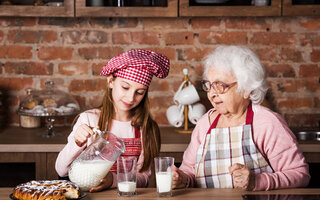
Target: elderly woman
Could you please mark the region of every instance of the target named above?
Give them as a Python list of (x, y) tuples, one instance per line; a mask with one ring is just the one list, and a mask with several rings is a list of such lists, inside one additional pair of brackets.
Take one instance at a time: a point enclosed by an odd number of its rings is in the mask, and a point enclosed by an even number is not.
[(205, 62), (204, 78), (202, 85), (213, 107), (199, 120), (193, 131), (190, 144), (184, 153), (182, 164), (179, 169), (175, 168), (173, 179), (173, 188), (191, 187), (212, 188), (241, 188), (247, 190), (269, 190), (282, 188), (303, 187), (308, 185), (310, 178), (308, 167), (296, 140), (283, 118), (278, 114), (260, 105), (264, 98), (267, 91), (267, 86), (264, 69), (258, 58), (250, 49), (240, 46), (219, 46), (215, 51), (206, 57)]

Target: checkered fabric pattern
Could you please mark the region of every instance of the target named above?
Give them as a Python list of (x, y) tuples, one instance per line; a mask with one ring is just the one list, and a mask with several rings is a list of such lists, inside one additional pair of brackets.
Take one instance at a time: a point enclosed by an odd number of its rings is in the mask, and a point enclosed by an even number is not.
[(196, 168), (196, 176), (197, 186), (203, 188), (233, 188), (233, 181), (232, 177), (229, 173), (228, 167), (236, 163), (247, 165), (249, 169), (256, 173), (268, 172), (269, 173), (273, 172), (272, 168), (270, 167), (268, 163), (256, 147), (253, 141), (252, 134), (252, 128), (251, 124), (246, 124), (248, 125), (228, 128), (212, 128), (202, 142), (197, 152), (195, 170)]
[(156, 53), (152, 51), (140, 49), (135, 49), (121, 54), (111, 59), (104, 67), (100, 74), (100, 75), (105, 76), (103, 75), (113, 74), (114, 76), (119, 77), (139, 83), (149, 87), (153, 76), (160, 78), (164, 78), (168, 75), (170, 66), (168, 58), (161, 54)]

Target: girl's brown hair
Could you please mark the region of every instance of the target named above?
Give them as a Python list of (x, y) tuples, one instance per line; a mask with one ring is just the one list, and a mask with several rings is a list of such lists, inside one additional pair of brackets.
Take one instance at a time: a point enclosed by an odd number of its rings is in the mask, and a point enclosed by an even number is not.
[[(139, 105), (130, 111), (130, 117), (132, 120), (132, 126), (141, 130), (142, 130), (142, 143), (144, 154), (144, 160), (143, 165), (139, 172), (147, 171), (152, 163), (153, 158), (158, 156), (160, 152), (161, 139), (160, 138), (160, 132), (159, 128), (157, 124), (151, 117), (149, 109), (148, 90), (147, 90), (144, 96)], [(103, 101), (101, 108), (101, 113), (99, 119), (98, 125), (101, 130), (110, 130), (112, 125), (112, 121), (114, 114), (114, 108), (112, 94), (112, 89), (109, 88), (108, 83), (107, 86)]]

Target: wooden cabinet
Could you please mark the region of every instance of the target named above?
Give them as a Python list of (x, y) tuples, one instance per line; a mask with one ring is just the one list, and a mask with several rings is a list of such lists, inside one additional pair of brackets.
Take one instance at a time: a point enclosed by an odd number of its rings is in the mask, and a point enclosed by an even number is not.
[(76, 2), (76, 11), (75, 16), (78, 17), (177, 17), (178, 15), (177, 10), (178, 12), (178, 0), (167, 0), (167, 5), (166, 7), (160, 6), (151, 6), (129, 7), (118, 7), (108, 6), (94, 7), (86, 6), (86, 4), (84, 0), (75, 0)]
[(283, 0), (283, 6), (282, 4), (283, 10), (283, 16), (313, 16), (320, 15), (320, 4), (293, 4), (293, 0)]
[(199, 16), (251, 16), (281, 16), (281, 0), (271, 0), (271, 5), (269, 6), (263, 6), (241, 5), (220, 5), (192, 6), (190, 4), (190, 0), (180, 0), (179, 7), (180, 8), (179, 12), (179, 16), (188, 16), (192, 17)]
[(74, 0), (64, 0), (64, 5), (59, 7), (55, 6), (47, 6), (21, 5), (0, 5), (0, 16), (8, 16), (29, 17), (74, 17)]
[(36, 17), (180, 17), (198, 17), (221, 16), (299, 16), (320, 15), (320, 4), (305, 5), (301, 4), (294, 4), (294, 0), (271, 0), (270, 5), (266, 6), (254, 6), (247, 3), (245, 4), (238, 3), (242, 0), (228, 0), (232, 3), (224, 4), (200, 4), (194, 5), (194, 0), (167, 0), (167, 6), (155, 6), (125, 7), (105, 6), (95, 7), (87, 6), (85, 0), (64, 0), (64, 6), (59, 7), (51, 6), (16, 5), (0, 5), (0, 16)]

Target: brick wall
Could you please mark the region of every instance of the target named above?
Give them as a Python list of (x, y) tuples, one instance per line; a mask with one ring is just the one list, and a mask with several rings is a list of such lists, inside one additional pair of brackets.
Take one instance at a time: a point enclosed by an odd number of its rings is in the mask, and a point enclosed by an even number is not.
[[(246, 45), (253, 49), (260, 57), (267, 70), (270, 88), (267, 98), (270, 107), (283, 115), (290, 126), (317, 126), (320, 115), (320, 17), (219, 17), (197, 18), (63, 18), (0, 18), (0, 88), (6, 91), (6, 100), (8, 107), (9, 123), (13, 125), (19, 125), (19, 119), (15, 111), (26, 88), (43, 89), (45, 80), (54, 80), (57, 88), (74, 96), (80, 103), (83, 110), (100, 105), (106, 78), (98, 76), (101, 68), (109, 59), (118, 54), (133, 48), (143, 48), (152, 50), (165, 54), (171, 61), (171, 70), (168, 78), (164, 80), (154, 78), (150, 90), (151, 111), (158, 124), (168, 124), (165, 115), (166, 110), (172, 103), (172, 98), (183, 77), (182, 69), (186, 67), (190, 70), (190, 78), (197, 86), (203, 102), (209, 107), (205, 94), (200, 91), (199, 83), (203, 70), (200, 59), (219, 44), (231, 44)], [(58, 119), (58, 123), (70, 123), (70, 119)]]

